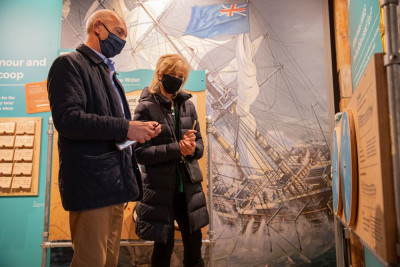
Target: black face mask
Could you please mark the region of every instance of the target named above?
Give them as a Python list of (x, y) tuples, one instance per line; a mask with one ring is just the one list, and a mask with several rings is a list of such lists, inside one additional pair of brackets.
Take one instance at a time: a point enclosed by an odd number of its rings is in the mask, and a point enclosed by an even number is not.
[(107, 38), (105, 40), (101, 40), (99, 36), (98, 34), (98, 36), (100, 44), (102, 54), (106, 57), (111, 58), (115, 56), (120, 53), (125, 45), (126, 41), (124, 40), (123, 40), (113, 33), (109, 31), (107, 27), (102, 23), (102, 24), (109, 34)]
[(170, 94), (174, 94), (177, 92), (178, 92), (182, 85), (183, 81), (183, 80), (170, 75), (164, 74), (162, 77), (161, 82), (165, 91)]

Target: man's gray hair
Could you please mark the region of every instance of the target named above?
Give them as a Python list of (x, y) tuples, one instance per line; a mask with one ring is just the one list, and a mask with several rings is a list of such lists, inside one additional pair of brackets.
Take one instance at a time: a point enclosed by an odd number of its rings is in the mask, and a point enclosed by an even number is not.
[(103, 10), (99, 10), (93, 13), (88, 19), (86, 23), (86, 30), (87, 34), (88, 34), (93, 31), (93, 25), (96, 20), (99, 19), (103, 22), (106, 22), (113, 18), (115, 19), (119, 19), (123, 21), (123, 19), (116, 13), (110, 10), (104, 9)]

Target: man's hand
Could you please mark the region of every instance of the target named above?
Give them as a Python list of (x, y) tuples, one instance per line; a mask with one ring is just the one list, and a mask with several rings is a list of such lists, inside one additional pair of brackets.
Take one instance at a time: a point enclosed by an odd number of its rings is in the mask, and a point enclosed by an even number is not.
[(135, 140), (141, 143), (143, 143), (157, 136), (161, 131), (161, 125), (154, 121), (143, 122), (139, 121), (130, 121), (129, 123), (129, 127), (127, 137), (130, 140)]
[(184, 156), (193, 155), (195, 151), (196, 145), (196, 144), (193, 140), (192, 142), (184, 140), (180, 140), (179, 143), (181, 154)]

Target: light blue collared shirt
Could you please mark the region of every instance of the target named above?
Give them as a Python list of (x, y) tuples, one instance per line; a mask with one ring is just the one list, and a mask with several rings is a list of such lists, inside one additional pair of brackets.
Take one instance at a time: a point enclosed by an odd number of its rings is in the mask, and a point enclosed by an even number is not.
[(112, 84), (115, 91), (119, 99), (119, 100), (123, 114), (125, 114), (124, 110), (123, 103), (121, 96), (118, 89), (115, 84), (113, 78), (113, 76), (115, 72), (115, 68), (114, 66), (115, 62), (108, 58), (107, 58), (102, 54), (92, 49), (93, 51), (103, 59), (104, 63), (106, 63), (109, 69), (109, 73)]

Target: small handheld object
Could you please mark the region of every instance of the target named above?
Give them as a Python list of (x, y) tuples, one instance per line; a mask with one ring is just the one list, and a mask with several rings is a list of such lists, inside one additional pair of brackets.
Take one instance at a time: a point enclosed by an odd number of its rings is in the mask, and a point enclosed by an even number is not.
[(137, 142), (134, 140), (126, 140), (122, 142), (119, 142), (115, 144), (116, 146), (119, 150), (123, 150), (131, 146), (135, 143)]
[(195, 126), (196, 126), (197, 120), (194, 120), (193, 124), (191, 129), (194, 130)]
[(155, 127), (152, 129), (154, 130), (160, 125), (161, 121), (159, 121)]

